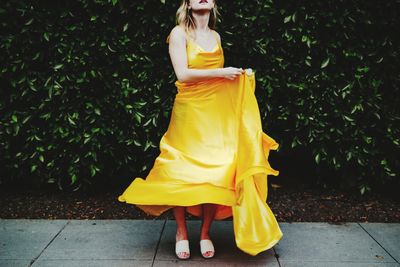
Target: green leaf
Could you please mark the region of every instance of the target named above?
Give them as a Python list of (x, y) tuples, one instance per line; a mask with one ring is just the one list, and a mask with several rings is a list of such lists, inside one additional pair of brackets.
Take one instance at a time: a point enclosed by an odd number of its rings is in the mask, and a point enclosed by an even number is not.
[(54, 66), (53, 69), (56, 70), (57, 70), (63, 67), (63, 64), (58, 64)]
[(77, 124), (68, 116), (68, 120), (70, 124), (75, 125)]
[(34, 20), (33, 18), (31, 19), (27, 22), (24, 24), (27, 26), (31, 24)]
[(342, 116), (348, 121), (352, 121), (351, 122), (355, 120), (345, 115)]
[(297, 21), (296, 20), (296, 11), (291, 17), (293, 22)]
[(37, 52), (33, 58), (31, 59), (34, 61), (39, 58), (40, 54), (40, 52)]
[(318, 152), (316, 156), (315, 155), (315, 160), (318, 165), (320, 161), (320, 155)]
[(134, 117), (138, 123), (141, 123), (141, 117), (139, 112), (134, 112), (133, 116), (134, 114)]
[(14, 133), (15, 136), (18, 135), (20, 128), (21, 127), (17, 124), (14, 124), (13, 129), (14, 127), (14, 132), (15, 134)]
[(116, 50), (112, 49), (109, 44), (108, 46), (107, 44), (107, 48), (112, 52), (116, 52)]
[(90, 169), (91, 177), (92, 177), (96, 174), (96, 170), (95, 166), (91, 165), (90, 164)]
[(37, 165), (32, 165), (30, 170), (31, 172), (31, 173), (35, 171), (37, 169)]
[(44, 39), (47, 41), (49, 41), (49, 33), (47, 32), (46, 31), (43, 35)]
[(305, 63), (306, 65), (311, 67), (311, 59), (313, 59), (309, 56), (307, 56), (305, 60)]
[(290, 15), (284, 18), (284, 23), (286, 23), (290, 21), (291, 20), (291, 16)]
[(325, 68), (328, 64), (330, 59), (328, 58), (327, 58), (322, 62), (321, 67), (321, 68)]
[(71, 181), (70, 185), (74, 184), (77, 180), (77, 175), (75, 174), (74, 173), (71, 177)]
[(144, 148), (144, 151), (147, 151), (151, 144), (152, 143), (147, 141)]

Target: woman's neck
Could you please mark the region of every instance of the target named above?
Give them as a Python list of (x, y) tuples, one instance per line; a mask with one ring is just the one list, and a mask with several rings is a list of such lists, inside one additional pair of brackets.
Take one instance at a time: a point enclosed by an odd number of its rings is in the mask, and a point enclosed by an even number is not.
[(205, 12), (200, 11), (200, 12), (192, 12), (193, 18), (196, 24), (196, 29), (194, 29), (198, 32), (208, 32), (209, 30), (208, 24), (209, 22), (210, 12), (208, 11), (203, 11)]

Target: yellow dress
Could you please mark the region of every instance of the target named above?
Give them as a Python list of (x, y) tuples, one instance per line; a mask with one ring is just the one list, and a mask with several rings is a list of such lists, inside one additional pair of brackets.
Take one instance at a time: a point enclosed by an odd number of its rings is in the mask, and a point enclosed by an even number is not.
[[(251, 72), (242, 74), (233, 80), (218, 77), (196, 82), (175, 82), (177, 89), (168, 128), (159, 143), (160, 153), (145, 180), (137, 176), (118, 198), (119, 201), (134, 204), (148, 214), (158, 216), (174, 206), (187, 206), (186, 211), (195, 216), (202, 217), (201, 203), (218, 203), (215, 216), (215, 220), (221, 220), (232, 216), (236, 246), (247, 254), (255, 255), (272, 247), (280, 240), (283, 235), (274, 215), (266, 202), (267, 198), (267, 175), (277, 176), (279, 172), (271, 167), (268, 161), (269, 151), (278, 149), (279, 144), (262, 130), (259, 108), (254, 94), (255, 86), (255, 73)], [(223, 50), (215, 32), (217, 44), (212, 51), (206, 51), (187, 36), (187, 45), (186, 50), (189, 68), (205, 69), (210, 68), (222, 68), (224, 64)]]

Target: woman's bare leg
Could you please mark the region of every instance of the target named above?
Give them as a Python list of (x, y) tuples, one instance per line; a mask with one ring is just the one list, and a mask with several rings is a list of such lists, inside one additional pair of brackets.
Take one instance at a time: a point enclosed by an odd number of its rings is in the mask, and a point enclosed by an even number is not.
[[(217, 204), (213, 204), (207, 203), (202, 205), (203, 211), (203, 217), (201, 229), (200, 240), (205, 239), (210, 239), (209, 232), (212, 222), (215, 216)], [(211, 256), (212, 252), (205, 252), (206, 256)]]
[[(188, 239), (188, 235), (187, 230), (185, 216), (185, 207), (181, 206), (177, 206), (173, 208), (173, 212), (176, 222), (177, 225), (176, 242), (182, 240), (186, 240)], [(189, 255), (188, 256), (186, 252), (180, 252), (179, 255), (181, 257), (188, 257)]]

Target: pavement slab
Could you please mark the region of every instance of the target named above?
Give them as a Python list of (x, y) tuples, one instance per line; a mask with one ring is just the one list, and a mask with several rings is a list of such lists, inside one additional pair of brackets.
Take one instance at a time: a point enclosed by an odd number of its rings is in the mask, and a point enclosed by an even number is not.
[(165, 222), (160, 220), (150, 220), (146, 221), (138, 220), (73, 220), (65, 228), (40, 257), (41, 260), (57, 259), (68, 260), (123, 260), (153, 260), (159, 238)]
[(284, 236), (274, 248), (278, 256), (278, 260), (282, 266), (299, 266), (297, 262), (308, 263), (302, 266), (307, 266), (318, 263), (319, 264), (335, 266), (341, 264), (358, 266), (357, 263), (366, 266), (374, 265), (383, 266), (378, 264), (394, 264), (398, 263), (357, 223), (330, 224), (328, 223), (307, 223), (299, 222), (295, 223), (280, 223)]
[(374, 240), (375, 240), (398, 262), (400, 262), (400, 223), (360, 223), (360, 226), (368, 232)]
[[(210, 237), (213, 241), (215, 249), (215, 256), (211, 259), (205, 259), (201, 256), (199, 243), (200, 241), (200, 232), (201, 222), (192, 220), (193, 221), (187, 221), (187, 225), (189, 237), (191, 256), (190, 262), (199, 261), (203, 263), (206, 260), (208, 265), (217, 261), (236, 263), (234, 264), (242, 265), (249, 262), (255, 265), (260, 264), (271, 266), (279, 266), (272, 248), (261, 253), (256, 256), (252, 256), (241, 251), (236, 245), (234, 237), (232, 221), (213, 221), (210, 231)], [(180, 260), (175, 256), (175, 244), (176, 224), (174, 220), (168, 220), (162, 235), (160, 243), (155, 260), (159, 264), (164, 264), (168, 261)]]
[(400, 223), (352, 223), (334, 224), (318, 222), (279, 223), (284, 236), (274, 247), (255, 256), (249, 255), (237, 248), (234, 238), (232, 221), (213, 221), (210, 232), (216, 251), (215, 257), (210, 259), (202, 258), (199, 245), (201, 220), (187, 220), (191, 252), (191, 258), (187, 260), (179, 260), (175, 255), (175, 244), (176, 222), (171, 220), (54, 220), (0, 219), (0, 267), (56, 266), (61, 267), (99, 266), (116, 267), (123, 266), (248, 266), (291, 267), (374, 267), (400, 267)]
[(10, 219), (8, 220), (0, 220), (0, 264), (8, 263), (12, 266), (18, 266), (25, 265), (26, 260), (29, 262), (38, 257), (48, 245), (56, 236), (67, 225), (68, 221), (66, 220), (57, 220), (53, 221), (28, 219)]

